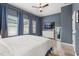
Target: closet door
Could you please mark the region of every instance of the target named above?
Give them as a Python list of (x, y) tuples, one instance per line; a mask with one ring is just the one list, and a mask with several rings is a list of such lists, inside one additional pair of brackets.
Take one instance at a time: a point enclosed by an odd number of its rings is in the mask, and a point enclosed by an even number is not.
[(8, 32), (8, 36), (13, 36), (18, 35), (18, 18), (19, 20), (17, 11), (9, 8), (7, 10), (7, 26)]

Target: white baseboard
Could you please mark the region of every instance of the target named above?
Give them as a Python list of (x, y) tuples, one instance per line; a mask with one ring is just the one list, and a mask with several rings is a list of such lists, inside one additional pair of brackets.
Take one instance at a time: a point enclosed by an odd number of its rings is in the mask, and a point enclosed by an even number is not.
[(73, 46), (73, 44), (65, 43), (66, 42), (61, 42), (61, 43), (66, 45)]

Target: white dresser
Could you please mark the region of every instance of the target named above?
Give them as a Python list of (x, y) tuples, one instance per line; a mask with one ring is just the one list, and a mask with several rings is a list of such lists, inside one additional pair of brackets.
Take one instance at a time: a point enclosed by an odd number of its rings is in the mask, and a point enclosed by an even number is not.
[(54, 38), (54, 29), (52, 30), (46, 30), (42, 31), (43, 37), (52, 38)]

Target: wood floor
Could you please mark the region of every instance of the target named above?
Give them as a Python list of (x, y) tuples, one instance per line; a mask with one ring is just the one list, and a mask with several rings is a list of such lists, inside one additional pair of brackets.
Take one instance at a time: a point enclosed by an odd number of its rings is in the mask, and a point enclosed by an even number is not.
[(59, 41), (53, 40), (52, 41), (52, 46), (54, 49), (55, 50), (50, 52), (52, 53), (48, 55), (51, 56), (75, 56), (74, 47), (72, 45), (65, 43), (62, 42), (61, 45), (61, 49), (57, 49), (57, 44), (55, 44)]

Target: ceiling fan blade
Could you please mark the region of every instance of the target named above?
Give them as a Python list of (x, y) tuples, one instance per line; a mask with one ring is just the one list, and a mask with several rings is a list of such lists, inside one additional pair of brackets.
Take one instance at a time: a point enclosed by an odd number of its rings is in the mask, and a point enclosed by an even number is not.
[(43, 8), (48, 6), (50, 4), (47, 4), (43, 6)]
[(31, 6), (34, 8), (39, 8), (41, 7)]

